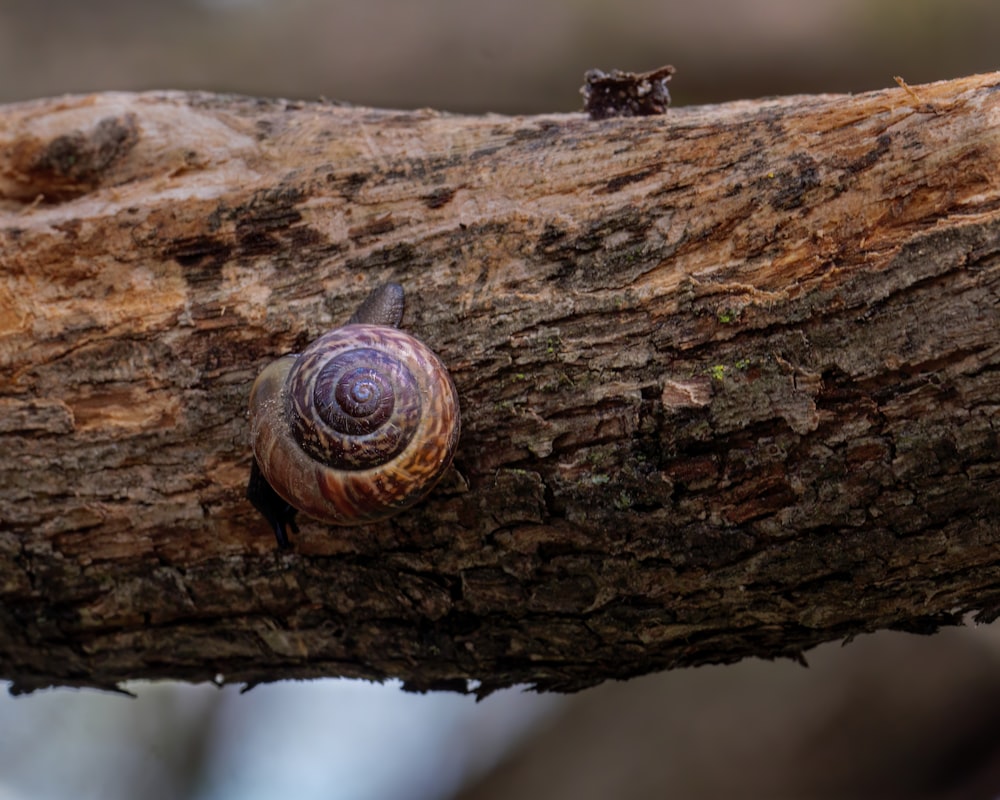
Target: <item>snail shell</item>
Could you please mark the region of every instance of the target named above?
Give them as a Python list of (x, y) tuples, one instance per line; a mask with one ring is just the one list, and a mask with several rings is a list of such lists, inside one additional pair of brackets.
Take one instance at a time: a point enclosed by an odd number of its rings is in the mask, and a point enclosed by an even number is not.
[(441, 360), (418, 339), (396, 328), (402, 312), (402, 290), (393, 283), (372, 294), (347, 325), (324, 334), (299, 354), (281, 357), (263, 370), (250, 392), (251, 441), (257, 465), (270, 487), (289, 505), (317, 519), (337, 525), (357, 525), (384, 519), (420, 501), (433, 487), (452, 461), (461, 428), (456, 390)]

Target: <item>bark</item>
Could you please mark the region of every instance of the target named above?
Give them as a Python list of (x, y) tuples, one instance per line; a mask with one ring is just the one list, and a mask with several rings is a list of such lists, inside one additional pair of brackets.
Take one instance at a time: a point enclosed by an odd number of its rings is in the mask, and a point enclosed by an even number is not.
[[(19, 691), (54, 684), (112, 687), (122, 680), (160, 678), (249, 682), (333, 675), (403, 679), (408, 688), (488, 691), (519, 682), (562, 691), (676, 666), (800, 654), (817, 643), (887, 627), (928, 632), (974, 611), (985, 621), (1000, 613), (998, 406), (1000, 395), (1000, 73), (856, 96), (809, 96), (676, 109), (661, 117), (591, 121), (583, 115), (464, 117), (185, 93), (107, 94), (46, 100), (0, 108), (0, 539), (0, 673)], [(426, 502), (387, 523), (339, 530), (302, 518), (293, 553), (276, 552), (272, 534), (242, 495), (250, 464), (245, 407), (251, 381), (265, 364), (346, 320), (367, 291), (390, 279), (409, 292), (403, 327), (425, 340), (449, 366), (461, 397), (463, 431), (454, 467)]]

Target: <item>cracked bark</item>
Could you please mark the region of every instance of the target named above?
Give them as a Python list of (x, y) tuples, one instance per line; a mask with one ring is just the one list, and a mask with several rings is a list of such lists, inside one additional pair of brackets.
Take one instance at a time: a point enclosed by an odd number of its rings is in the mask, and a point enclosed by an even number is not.
[[(477, 118), (184, 93), (114, 94), (52, 99), (0, 108), (0, 509), (0, 672), (18, 691), (53, 684), (111, 687), (127, 679), (261, 681), (334, 675), (402, 679), (409, 688), (487, 691), (519, 682), (562, 691), (681, 665), (800, 655), (816, 643), (886, 627), (927, 632), (976, 612), (983, 621), (1000, 614), (998, 414), (1000, 330), (1000, 73), (856, 96), (809, 96), (671, 110), (665, 117), (592, 121), (581, 115)], [(249, 465), (245, 411), (250, 382), (265, 363), (343, 322), (371, 287), (391, 278), (409, 292), (403, 326), (428, 342), (451, 368), (463, 409), (463, 434), (453, 469), (425, 503), (387, 523), (339, 531), (304, 519), (292, 553), (275, 552), (272, 534), (242, 496)]]

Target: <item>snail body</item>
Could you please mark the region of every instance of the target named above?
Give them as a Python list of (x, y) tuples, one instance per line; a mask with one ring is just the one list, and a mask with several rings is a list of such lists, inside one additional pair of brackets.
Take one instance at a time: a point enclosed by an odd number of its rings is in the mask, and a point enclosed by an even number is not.
[(397, 328), (402, 316), (402, 288), (390, 283), (372, 293), (347, 325), (322, 335), (300, 354), (281, 357), (265, 368), (254, 383), (250, 397), (250, 428), (255, 461), (247, 496), (273, 525), (280, 546), (288, 546), (285, 525), (295, 530), (295, 509), (330, 524), (350, 526), (383, 520), (418, 502), (431, 490), (451, 463), (461, 430), (456, 389), (442, 362), (424, 343)]

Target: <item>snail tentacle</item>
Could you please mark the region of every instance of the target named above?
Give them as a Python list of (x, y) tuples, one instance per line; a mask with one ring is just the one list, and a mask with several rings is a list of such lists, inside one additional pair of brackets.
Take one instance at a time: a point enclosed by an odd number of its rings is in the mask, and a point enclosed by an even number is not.
[(402, 287), (395, 283), (387, 283), (372, 291), (351, 317), (347, 324), (355, 324), (378, 325), (396, 328), (400, 326), (404, 308), (404, 292)]

